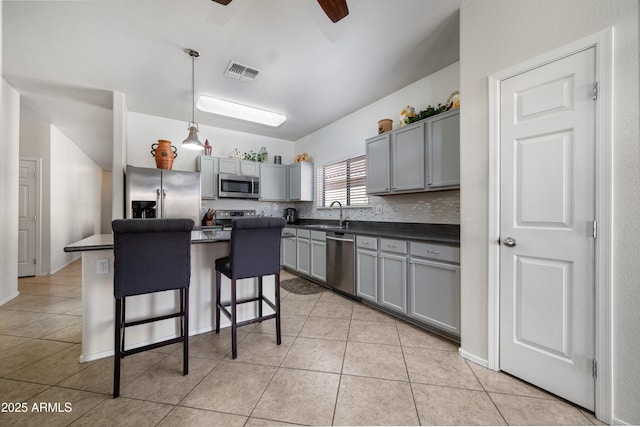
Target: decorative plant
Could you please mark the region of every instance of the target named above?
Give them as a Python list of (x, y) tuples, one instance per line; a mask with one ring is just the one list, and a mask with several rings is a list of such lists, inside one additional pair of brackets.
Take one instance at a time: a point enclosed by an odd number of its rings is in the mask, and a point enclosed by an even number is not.
[(436, 115), (445, 111), (446, 110), (446, 106), (439, 103), (437, 107), (433, 108), (430, 104), (425, 111), (423, 110), (416, 114), (412, 117), (407, 117), (406, 122), (407, 124), (422, 120), (432, 116)]

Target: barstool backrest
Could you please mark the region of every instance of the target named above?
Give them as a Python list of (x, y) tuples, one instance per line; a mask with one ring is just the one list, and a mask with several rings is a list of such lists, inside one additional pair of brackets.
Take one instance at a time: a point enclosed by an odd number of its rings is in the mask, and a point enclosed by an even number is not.
[(254, 217), (252, 218), (237, 218), (232, 221), (230, 264), (232, 279), (238, 279), (263, 276), (280, 273), (280, 246), (282, 230), (286, 223), (283, 217)]
[(112, 221), (112, 227), (114, 234), (114, 294), (116, 298), (174, 289), (188, 288), (190, 283), (191, 261), (191, 232), (194, 226), (194, 220), (183, 218), (172, 218), (170, 219), (120, 219)]

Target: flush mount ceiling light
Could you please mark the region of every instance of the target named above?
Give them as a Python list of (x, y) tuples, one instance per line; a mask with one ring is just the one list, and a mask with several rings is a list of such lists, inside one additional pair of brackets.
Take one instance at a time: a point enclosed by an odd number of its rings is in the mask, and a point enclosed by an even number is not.
[(192, 60), (192, 119), (188, 126), (189, 134), (187, 138), (182, 142), (182, 147), (193, 150), (200, 150), (204, 149), (204, 145), (198, 138), (198, 125), (195, 121), (195, 94), (194, 71), (194, 62), (196, 57), (199, 57), (199, 53), (196, 51), (191, 49), (187, 49), (187, 54), (191, 56)]
[(221, 99), (209, 96), (201, 95), (197, 103), (197, 108), (202, 111), (257, 123), (275, 127), (279, 126), (286, 121), (287, 117), (282, 114)]

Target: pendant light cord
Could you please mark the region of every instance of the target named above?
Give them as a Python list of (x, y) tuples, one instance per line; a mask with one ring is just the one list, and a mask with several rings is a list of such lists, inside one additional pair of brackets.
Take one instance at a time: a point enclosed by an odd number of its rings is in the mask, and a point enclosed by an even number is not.
[(195, 70), (194, 72), (195, 66), (195, 58), (199, 56), (199, 52), (196, 51), (192, 49), (188, 49), (187, 52), (192, 58), (192, 119), (191, 124), (195, 124)]

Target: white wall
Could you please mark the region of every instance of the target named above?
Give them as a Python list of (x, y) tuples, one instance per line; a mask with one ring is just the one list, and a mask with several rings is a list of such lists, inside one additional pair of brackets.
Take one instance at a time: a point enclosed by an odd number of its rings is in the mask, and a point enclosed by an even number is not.
[(638, 70), (638, 0), (487, 0), (466, 2), (461, 8), (460, 69), (460, 87), (462, 96), (461, 125), (461, 234), (462, 350), (482, 359), (487, 359), (487, 340), (488, 162), (489, 158), (487, 76), (563, 45), (614, 26), (614, 174), (613, 204), (614, 218), (613, 291), (614, 399), (614, 422), (640, 424), (640, 380), (639, 352), (640, 296), (638, 281), (640, 274), (640, 222), (637, 214), (640, 210), (640, 160), (638, 112), (639, 75)]
[(105, 234), (110, 234), (112, 231), (111, 227), (112, 217), (112, 213), (113, 175), (112, 171), (101, 170), (100, 178), (101, 186), (101, 204), (100, 208), (101, 212), (101, 222), (100, 233)]
[[(18, 283), (17, 279), (18, 273), (18, 204), (19, 200), (18, 193), (19, 139), (19, 119), (20, 103), (19, 94), (3, 80), (0, 90), (2, 105), (0, 117), (0, 136), (2, 151), (0, 158), (0, 192), (2, 196), (2, 203), (0, 203), (0, 250), (0, 306), (18, 295)], [(1, 3), (0, 5), (0, 28), (1, 26)]]
[(20, 156), (38, 158), (42, 159), (41, 213), (42, 228), (41, 239), (40, 270), (37, 274), (53, 274), (78, 257), (78, 253), (63, 253), (64, 246), (101, 231), (101, 169), (68, 138), (55, 127), (47, 123), (24, 121), (20, 121)]
[(101, 232), (101, 168), (96, 164), (65, 135), (58, 130), (55, 126), (51, 126), (51, 174), (50, 178), (51, 204), (51, 240), (50, 244), (51, 262), (51, 272), (57, 271), (81, 256), (77, 253), (67, 253), (63, 251), (64, 246)]
[[(150, 152), (152, 144), (156, 143), (158, 139), (169, 140), (177, 149), (178, 154), (173, 165), (174, 170), (196, 171), (196, 157), (202, 152), (180, 148), (180, 144), (188, 136), (187, 122), (174, 120), (137, 113), (129, 112), (127, 118), (127, 163), (135, 166), (152, 168), (156, 167), (155, 161)], [(236, 148), (243, 152), (253, 151), (258, 152), (262, 146), (266, 147), (269, 155), (268, 162), (273, 164), (273, 155), (280, 155), (283, 163), (291, 163), (294, 159), (294, 144), (290, 141), (233, 131), (201, 125), (199, 129), (199, 138), (203, 143), (207, 138), (213, 147), (211, 155), (219, 157), (227, 157)]]
[[(394, 120), (393, 129), (399, 128), (399, 113), (408, 105), (413, 106), (417, 112), (426, 109), (428, 105), (436, 106), (440, 103), (444, 104), (451, 93), (459, 89), (459, 63), (456, 62), (397, 91), (297, 141), (295, 149), (296, 153), (307, 152), (316, 166), (327, 164), (365, 153), (365, 139), (378, 135), (378, 120), (388, 118)], [(345, 215), (351, 220), (459, 224), (459, 191), (441, 191), (440, 192), (387, 196), (370, 196), (370, 205), (382, 207), (382, 214), (377, 214), (375, 209), (365, 208), (350, 208)], [(302, 218), (317, 218), (334, 219), (338, 217), (335, 211), (315, 208), (311, 202), (296, 204)], [(464, 95), (463, 95), (461, 104), (464, 109)]]
[[(378, 135), (378, 120), (388, 118), (394, 120), (393, 129), (399, 128), (399, 115), (406, 105), (412, 105), (418, 113), (429, 105), (435, 106), (439, 103), (444, 104), (451, 93), (459, 89), (459, 63), (456, 62), (397, 91), (361, 109), (356, 111), (333, 123), (298, 140), (295, 149), (296, 153), (308, 152), (315, 164), (325, 164), (332, 161), (341, 160), (352, 155), (365, 154), (365, 139)], [(464, 96), (460, 105), (464, 106)]]

